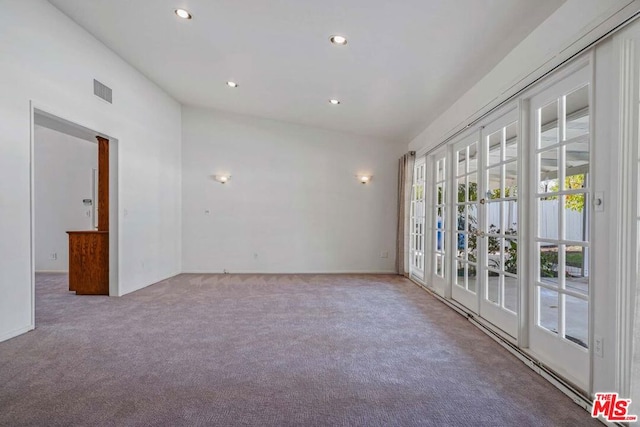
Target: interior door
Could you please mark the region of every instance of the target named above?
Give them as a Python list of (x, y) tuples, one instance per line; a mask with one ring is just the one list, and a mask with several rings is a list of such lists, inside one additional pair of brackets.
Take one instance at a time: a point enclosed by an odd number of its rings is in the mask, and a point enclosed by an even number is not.
[(518, 110), (514, 109), (485, 126), (482, 131), (480, 177), (481, 175), (480, 224), (477, 231), (481, 262), (479, 272), (481, 286), (480, 309), (481, 316), (514, 338), (518, 337), (518, 321), (520, 282), (518, 271), (519, 223), (518, 217), (519, 152), (519, 133)]
[(479, 301), (478, 294), (480, 287), (478, 281), (478, 270), (480, 261), (478, 247), (478, 232), (480, 224), (479, 211), (479, 185), (478, 181), (479, 153), (479, 133), (475, 132), (453, 145), (453, 151), (454, 167), (453, 172), (456, 191), (453, 208), (456, 219), (454, 241), (452, 250), (455, 255), (452, 294), (452, 298), (460, 303), (473, 312), (479, 313)]
[(532, 131), (532, 172), (531, 176), (532, 238), (530, 249), (533, 263), (530, 294), (530, 307), (533, 318), (529, 328), (530, 352), (583, 390), (588, 390), (589, 378), (589, 324), (590, 288), (589, 270), (591, 177), (590, 168), (591, 139), (590, 134), (591, 76), (590, 69), (585, 67), (555, 84), (530, 100)]

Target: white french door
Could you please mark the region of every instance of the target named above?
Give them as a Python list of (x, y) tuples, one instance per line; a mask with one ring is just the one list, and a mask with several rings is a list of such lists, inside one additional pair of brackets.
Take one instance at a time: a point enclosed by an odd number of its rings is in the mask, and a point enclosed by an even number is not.
[(518, 313), (520, 290), (520, 282), (518, 272), (518, 179), (519, 175), (518, 136), (518, 109), (512, 109), (474, 133), (463, 138), (453, 145), (453, 182), (457, 191), (453, 205), (457, 230), (453, 240), (455, 278), (452, 287), (452, 298), (514, 338), (518, 336)]
[(455, 253), (453, 286), (452, 287), (452, 298), (462, 304), (475, 313), (479, 313), (479, 293), (478, 272), (480, 263), (478, 245), (478, 231), (480, 226), (479, 209), (479, 195), (481, 191), (478, 180), (479, 168), (479, 132), (474, 132), (454, 145), (453, 150), (454, 167), (452, 171), (457, 192), (454, 202), (454, 213), (456, 220), (453, 252)]
[(447, 240), (450, 229), (447, 218), (448, 210), (447, 206), (449, 189), (447, 183), (448, 179), (447, 152), (446, 147), (439, 150), (430, 156), (428, 161), (430, 174), (429, 180), (431, 184), (429, 189), (430, 207), (427, 217), (428, 225), (428, 249), (429, 257), (430, 285), (442, 294), (446, 295), (447, 281), (449, 275), (447, 264), (448, 247)]
[(480, 215), (481, 221), (478, 234), (481, 253), (480, 278), (482, 291), (480, 297), (480, 312), (481, 316), (514, 338), (518, 338), (518, 318), (521, 283), (519, 275), (519, 197), (518, 187), (519, 179), (519, 131), (518, 110), (514, 109), (488, 124), (482, 129), (481, 156), (482, 160), (481, 175), (482, 198), (480, 200)]
[[(425, 282), (445, 297), (454, 300), (512, 342), (583, 391), (590, 391), (590, 313), (594, 310), (590, 276), (590, 252), (593, 247), (591, 214), (593, 158), (591, 103), (592, 96), (591, 67), (584, 66), (522, 99), (523, 111), (514, 104), (479, 124), (477, 131), (471, 130), (428, 156), (426, 177), (427, 201), (426, 269)], [(521, 212), (520, 206), (527, 206), (527, 212)]]
[(415, 161), (412, 186), (410, 215), (411, 220), (410, 241), (410, 274), (422, 280), (424, 279), (425, 257), (425, 179), (426, 165), (425, 158), (423, 157)]
[(590, 69), (585, 67), (530, 99), (532, 144), (530, 150), (533, 161), (530, 186), (532, 213), (530, 252), (532, 260), (529, 297), (532, 316), (529, 326), (529, 340), (530, 352), (584, 390), (588, 390), (589, 378), (589, 321), (590, 287), (589, 271), (591, 178), (590, 95)]

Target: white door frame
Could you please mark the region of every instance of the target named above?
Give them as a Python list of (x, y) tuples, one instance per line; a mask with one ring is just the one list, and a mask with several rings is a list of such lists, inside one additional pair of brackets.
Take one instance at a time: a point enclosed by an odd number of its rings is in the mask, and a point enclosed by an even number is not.
[(29, 108), (30, 120), (30, 244), (31, 312), (31, 325), (35, 328), (35, 165), (34, 161), (35, 133), (35, 115), (37, 110), (52, 116), (72, 126), (88, 130), (109, 139), (109, 223), (109, 296), (119, 296), (119, 246), (120, 236), (118, 198), (118, 140), (106, 134), (83, 125), (72, 117), (69, 117), (68, 112), (62, 112), (58, 109), (31, 99)]
[(637, 383), (639, 377), (632, 378), (633, 372), (634, 346), (639, 346), (639, 342), (634, 343), (634, 328), (640, 328), (640, 322), (634, 323), (634, 314), (638, 289), (638, 267), (640, 260), (638, 234), (640, 223), (638, 192), (640, 167), (639, 156), (640, 97), (638, 93), (640, 89), (640, 24), (635, 24), (615, 37), (614, 44), (615, 58), (621, 59), (618, 63), (619, 87), (618, 102), (620, 125), (618, 130), (620, 145), (617, 162), (619, 166), (616, 177), (618, 183), (616, 199), (618, 202), (616, 224), (616, 241), (617, 263), (613, 268), (617, 285), (616, 306), (616, 360), (615, 379), (616, 389), (624, 398), (633, 398), (635, 410), (630, 413), (638, 413), (640, 393), (640, 387)]

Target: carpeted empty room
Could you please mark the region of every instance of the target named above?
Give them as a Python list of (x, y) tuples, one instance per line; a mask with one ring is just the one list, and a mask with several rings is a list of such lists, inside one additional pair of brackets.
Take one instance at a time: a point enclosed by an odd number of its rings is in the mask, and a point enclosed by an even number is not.
[(37, 274), (36, 331), (0, 343), (0, 426), (45, 425), (49, 426), (96, 425), (216, 425), (223, 426), (352, 425), (573, 426), (600, 425), (590, 415), (469, 322), (410, 281), (395, 275), (212, 275), (182, 274), (120, 298), (76, 296), (67, 290), (67, 277), (63, 274)]

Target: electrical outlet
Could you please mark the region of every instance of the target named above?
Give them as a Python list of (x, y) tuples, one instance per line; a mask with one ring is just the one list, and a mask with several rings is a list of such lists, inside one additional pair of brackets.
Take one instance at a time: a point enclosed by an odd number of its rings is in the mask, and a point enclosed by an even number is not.
[(50, 254), (50, 260), (55, 260), (53, 261), (57, 260), (57, 253), (55, 252), (51, 253)]
[(602, 358), (604, 355), (603, 356), (604, 346), (604, 338), (602, 337), (596, 336), (594, 339), (594, 354)]
[(380, 258), (388, 258), (389, 255), (387, 251), (382, 251), (380, 254)]

